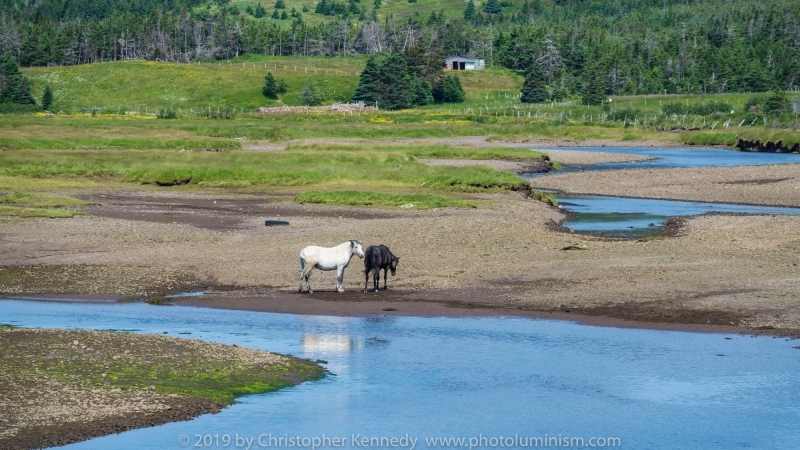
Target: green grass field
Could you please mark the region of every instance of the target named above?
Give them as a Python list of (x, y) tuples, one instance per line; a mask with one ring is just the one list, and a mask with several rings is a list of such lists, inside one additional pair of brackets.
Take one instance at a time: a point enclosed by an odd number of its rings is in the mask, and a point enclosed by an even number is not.
[[(432, 12), (438, 13), (443, 10), (446, 17), (450, 18), (463, 17), (463, 13), (469, 0), (419, 0), (413, 4), (405, 0), (383, 0), (382, 5), (376, 10), (378, 17), (381, 21), (388, 17), (392, 17), (396, 20), (402, 21), (412, 17), (426, 22)], [(301, 12), (304, 5), (310, 10), (302, 15), (305, 23), (312, 24), (335, 20), (335, 16), (326, 16), (314, 13), (317, 0), (284, 0), (287, 13), (293, 8)], [(275, 6), (275, 0), (232, 0), (231, 4), (237, 7), (243, 13), (249, 6), (254, 9), (259, 2), (267, 11), (267, 17), (260, 19), (255, 19), (250, 16), (252, 20), (259, 20), (281, 24), (291, 24), (292, 18), (285, 20), (274, 20), (269, 18)], [(366, 8), (368, 15), (375, 3), (371, 0), (361, 0), (357, 3), (360, 8)], [(522, 4), (522, 0), (513, 0), (506, 2), (516, 7)], [(476, 9), (481, 10), (484, 1), (476, 1)], [(336, 0), (341, 4), (343, 0)]]
[[(227, 61), (203, 62), (188, 64), (136, 61), (111, 62), (77, 66), (51, 68), (41, 67), (22, 70), (32, 81), (34, 95), (38, 98), (46, 85), (50, 85), (54, 92), (53, 111), (77, 113), (102, 107), (107, 113), (123, 113), (153, 116), (158, 108), (176, 108), (187, 112), (224, 107), (248, 113), (262, 106), (300, 105), (299, 93), (309, 78), (319, 85), (325, 94), (326, 103), (348, 102), (358, 83), (359, 75), (365, 64), (366, 57), (325, 58), (321, 57), (271, 57), (259, 55), (247, 55)], [(426, 111), (454, 111), (489, 104), (494, 108), (507, 108), (516, 103), (511, 97), (517, 94), (524, 79), (516, 72), (506, 69), (486, 69), (488, 70), (458, 72), (467, 93), (467, 103), (456, 105), (436, 105), (422, 109)], [(275, 77), (287, 81), (288, 92), (276, 100), (268, 100), (260, 93), (267, 72), (272, 72)]]
[[(485, 168), (430, 167), (416, 162), (416, 158), (522, 159), (542, 156), (527, 150), (496, 148), (469, 149), (440, 145), (374, 143), (373, 139), (472, 136), (519, 140), (622, 141), (654, 140), (703, 145), (734, 145), (738, 137), (794, 143), (800, 141), (799, 125), (783, 119), (772, 127), (743, 122), (748, 95), (614, 97), (607, 108), (582, 106), (578, 99), (535, 105), (519, 103), (518, 94), (523, 78), (512, 70), (496, 69), (458, 72), (468, 96), (462, 104), (439, 104), (411, 110), (387, 112), (264, 115), (249, 112), (265, 104), (296, 104), (300, 88), (310, 76), (324, 88), (330, 102), (348, 100), (357, 83), (365, 58), (284, 58), (249, 55), (229, 61), (180, 64), (145, 62), (119, 62), (70, 67), (24, 69), (33, 82), (36, 96), (47, 83), (54, 87), (56, 114), (0, 114), (0, 191), (34, 191), (94, 187), (180, 185), (168, 189), (217, 189), (288, 193), (302, 201), (396, 207), (409, 203), (432, 208), (444, 201), (463, 206), (475, 206), (463, 197), (476, 192), (508, 192), (523, 184), (517, 176)], [(308, 138), (363, 138), (365, 142), (293, 144), (285, 151), (261, 153), (242, 150), (242, 141), (263, 140), (277, 142)], [(665, 104), (703, 104), (711, 101), (725, 103), (735, 112), (702, 116), (664, 114)], [(237, 116), (224, 120), (189, 114), (170, 120), (156, 118), (155, 109), (172, 108), (191, 113), (210, 108), (234, 108)], [(266, 71), (286, 80), (290, 91), (277, 101), (267, 102), (260, 92)], [(414, 194), (428, 197), (410, 200)], [(28, 208), (9, 204), (6, 208)]]

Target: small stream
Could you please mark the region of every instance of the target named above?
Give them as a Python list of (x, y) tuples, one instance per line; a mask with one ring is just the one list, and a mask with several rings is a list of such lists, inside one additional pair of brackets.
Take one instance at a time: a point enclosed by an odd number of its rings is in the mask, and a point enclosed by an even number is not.
[[(269, 394), (246, 396), (220, 414), (102, 437), (64, 447), (71, 449), (112, 449), (247, 448), (235, 445), (235, 437), (254, 439), (251, 448), (280, 448), (276, 445), (258, 446), (258, 436), (345, 437), (347, 449), (364, 448), (352, 445), (351, 436), (418, 438), (415, 449), (436, 448), (424, 438), (449, 437), (553, 437), (618, 438), (625, 449), (789, 449), (800, 443), (800, 352), (798, 342), (767, 337), (592, 327), (561, 321), (502, 318), (324, 317), (141, 304), (51, 303), (3, 300), (0, 321), (21, 326), (122, 330), (194, 338), (286, 353), (305, 358), (326, 360), (332, 376)], [(180, 446), (179, 436), (186, 435), (190, 445)]]
[[(699, 215), (710, 213), (777, 214), (800, 215), (800, 208), (791, 208), (666, 200), (566, 194), (553, 193), (563, 210), (573, 214), (562, 225), (580, 232), (597, 233), (613, 236), (640, 238), (657, 233), (669, 217)], [(602, 171), (628, 169), (651, 169), (743, 166), (800, 163), (800, 154), (759, 153), (712, 149), (655, 149), (602, 147), (604, 148), (558, 148), (562, 150), (620, 153), (649, 157), (654, 159), (633, 162), (597, 164), (581, 166), (568, 166), (556, 173), (587, 171)], [(548, 174), (522, 174), (527, 178), (542, 177)]]

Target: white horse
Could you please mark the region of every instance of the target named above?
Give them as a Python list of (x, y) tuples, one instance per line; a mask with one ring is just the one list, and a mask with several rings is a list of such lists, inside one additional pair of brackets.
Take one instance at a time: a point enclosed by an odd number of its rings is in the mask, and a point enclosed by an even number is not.
[(350, 240), (331, 248), (327, 248), (318, 246), (310, 246), (303, 249), (300, 253), (300, 282), (299, 293), (303, 293), (303, 281), (304, 279), (308, 293), (313, 293), (310, 284), (309, 279), (314, 268), (324, 271), (337, 270), (337, 279), (336, 290), (339, 292), (344, 292), (342, 286), (344, 269), (347, 268), (354, 253), (363, 261), (364, 255), (361, 242), (357, 240)]

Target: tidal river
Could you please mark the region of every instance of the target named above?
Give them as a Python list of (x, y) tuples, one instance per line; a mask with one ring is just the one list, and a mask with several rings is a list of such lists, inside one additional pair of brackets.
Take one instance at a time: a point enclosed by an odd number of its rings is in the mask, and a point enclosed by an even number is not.
[(122, 330), (139, 333), (158, 333), (248, 346), (327, 362), (331, 375), (324, 379), (269, 394), (248, 396), (218, 414), (94, 439), (65, 447), (75, 449), (280, 448), (362, 448), (470, 448), (476, 448), (558, 446), (642, 449), (797, 449), (800, 432), (800, 342), (779, 338), (596, 327), (565, 322), (511, 318), (358, 318), (291, 315), (126, 303), (81, 303), (2, 300), (1, 321), (21, 326)]
[[(599, 233), (616, 236), (643, 237), (656, 233), (669, 217), (699, 215), (709, 213), (783, 214), (800, 215), (800, 208), (789, 208), (664, 200), (564, 194), (554, 193), (561, 208), (573, 215), (562, 224), (579, 232)], [(800, 163), (800, 154), (757, 153), (714, 149), (661, 149), (639, 148), (604, 148), (574, 148), (581, 151), (620, 153), (649, 157), (649, 160), (633, 162), (570, 166), (557, 173), (584, 171), (602, 171), (626, 169), (651, 169), (743, 166)], [(540, 177), (548, 174), (523, 174), (525, 178)]]

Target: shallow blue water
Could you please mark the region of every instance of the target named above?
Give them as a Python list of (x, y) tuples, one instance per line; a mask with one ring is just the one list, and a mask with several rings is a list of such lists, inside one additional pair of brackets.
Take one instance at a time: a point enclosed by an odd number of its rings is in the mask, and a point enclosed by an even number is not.
[[(220, 414), (99, 438), (66, 447), (72, 449), (247, 448), (236, 445), (236, 436), (254, 439), (251, 448), (295, 448), (272, 445), (262, 435), (313, 437), (346, 436), (346, 448), (355, 448), (351, 436), (418, 438), (416, 448), (430, 448), (424, 438), (447, 437), (583, 437), (587, 445), (591, 437), (619, 438), (626, 449), (796, 449), (800, 437), (800, 351), (791, 347), (798, 342), (763, 337), (591, 327), (565, 322), (509, 318), (353, 318), (289, 315), (138, 304), (72, 304), (3, 300), (0, 322), (14, 322), (20, 326), (131, 330), (144, 333), (192, 333), (189, 337), (293, 354), (300, 357), (327, 360), (332, 376), (274, 393), (246, 397)], [(178, 444), (181, 434), (189, 437), (188, 447)], [(232, 440), (224, 447), (226, 435)]]
[(683, 168), (702, 167), (725, 167), (800, 163), (800, 154), (763, 153), (738, 151), (721, 149), (676, 148), (666, 149), (613, 147), (583, 147), (579, 148), (558, 148), (558, 150), (569, 150), (629, 154), (655, 158), (647, 161), (569, 166), (560, 171), (553, 173), (560, 173), (585, 170), (594, 171), (629, 169)]
[[(694, 215), (716, 212), (762, 214), (781, 214), (800, 215), (800, 209), (662, 200), (638, 199), (602, 196), (554, 194), (563, 209), (576, 215), (562, 224), (579, 232), (601, 233), (616, 236), (639, 237), (650, 235), (658, 231), (668, 217)], [(714, 149), (651, 149), (645, 148), (587, 147), (570, 149), (560, 148), (558, 150), (568, 150), (630, 154), (650, 157), (656, 159), (634, 162), (599, 164), (580, 166), (568, 166), (563, 170), (551, 174), (579, 171), (600, 171), (630, 169), (690, 168), (719, 166), (724, 167), (800, 163), (800, 154), (759, 153)], [(545, 176), (548, 174), (523, 174), (527, 178)]]
[(564, 210), (574, 213), (576, 215), (562, 224), (579, 232), (600, 233), (619, 236), (640, 237), (652, 234), (662, 226), (668, 217), (699, 215), (713, 212), (722, 213), (777, 214), (800, 215), (800, 208), (789, 208), (678, 201), (578, 195), (554, 194)]

